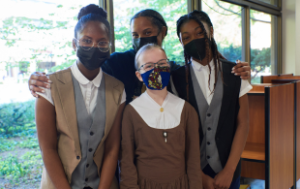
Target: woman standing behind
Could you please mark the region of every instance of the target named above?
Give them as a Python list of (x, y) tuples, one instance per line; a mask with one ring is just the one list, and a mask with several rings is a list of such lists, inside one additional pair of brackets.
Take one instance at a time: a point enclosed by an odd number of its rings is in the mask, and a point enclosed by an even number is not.
[(46, 189), (97, 189), (118, 188), (118, 184), (114, 176), (117, 164), (120, 141), (120, 125), (126, 97), (123, 84), (119, 81), (103, 72), (100, 67), (109, 56), (110, 30), (109, 24), (106, 18), (106, 12), (101, 8), (95, 5), (89, 5), (81, 9), (78, 16), (79, 20), (75, 28), (75, 36), (73, 42), (73, 47), (76, 52), (78, 58), (75, 64), (65, 70), (54, 73), (50, 77), (53, 83), (51, 89), (45, 89), (45, 94), (39, 94), (43, 97), (36, 100), (36, 116), (37, 130), (39, 142), (45, 167), (44, 168), (41, 184), (41, 188)]
[(203, 188), (208, 189), (222, 188), (238, 189), (240, 185), (240, 173), (241, 169), (240, 158), (245, 146), (249, 128), (248, 98), (247, 93), (252, 87), (247, 80), (243, 80), (231, 74), (232, 69), (236, 64), (220, 58), (218, 52), (216, 43), (214, 39), (214, 31), (213, 26), (207, 14), (201, 11), (196, 11), (183, 16), (177, 21), (177, 33), (184, 50), (186, 66), (180, 68), (172, 73), (175, 88), (180, 97), (190, 102), (192, 106), (196, 109), (199, 115), (201, 146), (201, 161)]
[(190, 104), (168, 92), (167, 87), (170, 77), (170, 64), (163, 49), (159, 46), (154, 44), (147, 44), (138, 51), (136, 57), (136, 75), (139, 80), (144, 82), (147, 88), (145, 92), (130, 103), (125, 109), (122, 124), (122, 148), (121, 171), (121, 180), (120, 185), (121, 189), (172, 189), (202, 189), (200, 162), (200, 157), (199, 136), (198, 132), (199, 128), (197, 113)]

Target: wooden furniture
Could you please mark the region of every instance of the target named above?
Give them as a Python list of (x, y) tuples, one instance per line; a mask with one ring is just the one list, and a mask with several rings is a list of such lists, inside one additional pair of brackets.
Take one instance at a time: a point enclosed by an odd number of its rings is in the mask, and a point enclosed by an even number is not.
[(294, 76), (291, 74), (288, 74), (284, 75), (275, 75), (265, 76), (261, 76), (261, 83), (274, 83), (271, 81), (278, 80), (300, 80), (300, 76)]
[(295, 155), (296, 155), (295, 159), (296, 161), (296, 166), (295, 177), (296, 187), (294, 188), (300, 188), (300, 182), (299, 184), (300, 176), (300, 81), (296, 81), (298, 82), (295, 82), (295, 92), (296, 90), (295, 97), (295, 116), (296, 114), (295, 121), (295, 137), (296, 151)]
[(280, 74), (276, 75), (273, 75), (261, 76), (261, 83), (271, 83), (271, 80), (275, 79), (279, 79), (281, 77), (286, 77), (295, 76), (292, 74)]
[(249, 133), (244, 151), (242, 155), (242, 171), (241, 176), (250, 178), (263, 179), (265, 180), (265, 189), (288, 189), (294, 185), (294, 166), (295, 168), (294, 155), (295, 150), (294, 147), (294, 110), (295, 84), (291, 83), (278, 85), (266, 84), (254, 85), (252, 90), (248, 93), (249, 103), (250, 127)]

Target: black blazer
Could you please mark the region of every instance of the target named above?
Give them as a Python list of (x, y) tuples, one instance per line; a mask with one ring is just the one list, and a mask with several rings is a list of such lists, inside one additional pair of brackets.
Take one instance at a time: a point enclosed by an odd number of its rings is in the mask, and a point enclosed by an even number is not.
[[(224, 167), (229, 157), (233, 140), (237, 127), (237, 118), (239, 110), (239, 97), (241, 82), (240, 78), (231, 73), (232, 68), (237, 64), (221, 59), (223, 76), (223, 94), (222, 105), (216, 134), (215, 139), (219, 154), (222, 165)], [(172, 79), (176, 90), (180, 98), (187, 100), (186, 85), (187, 87), (186, 79), (186, 75), (185, 66), (184, 66), (172, 72)], [(195, 108), (199, 115), (199, 111), (197, 105), (194, 91), (190, 72), (189, 75), (188, 79), (189, 85), (189, 103)], [(235, 172), (233, 180), (237, 179), (241, 172), (241, 162), (239, 162)], [(200, 115), (199, 120), (200, 128), (199, 126), (200, 140), (200, 146), (203, 138), (203, 133), (201, 124)], [(193, 69), (189, 63), (190, 71)]]

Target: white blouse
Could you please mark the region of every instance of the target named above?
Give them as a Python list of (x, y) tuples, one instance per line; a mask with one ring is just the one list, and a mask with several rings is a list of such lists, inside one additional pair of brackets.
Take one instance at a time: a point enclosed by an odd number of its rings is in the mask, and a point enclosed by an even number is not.
[[(204, 66), (192, 59), (192, 70), (190, 71), (194, 71), (195, 74), (198, 82), (200, 86), (202, 92), (207, 101), (208, 105), (211, 103), (213, 96), (214, 93), (212, 93), (215, 81), (215, 77), (214, 66), (213, 60), (209, 63), (211, 68), (210, 85), (208, 85), (209, 75), (209, 69), (208, 65)], [(252, 85), (250, 84), (248, 80), (241, 80), (241, 85), (239, 97), (241, 97), (247, 93), (252, 89)]]
[[(87, 108), (88, 114), (92, 113), (96, 106), (97, 97), (98, 93), (98, 89), (100, 86), (102, 80), (103, 74), (103, 72), (101, 68), (97, 76), (91, 81), (86, 78), (80, 71), (76, 63), (69, 68), (71, 68), (71, 72), (74, 77), (78, 82), (83, 96), (86, 108)], [(45, 92), (41, 93), (38, 92), (36, 93), (43, 97), (47, 100), (53, 105), (54, 105), (51, 93), (51, 89), (43, 88)], [(121, 104), (125, 102), (126, 101), (126, 97), (125, 88), (122, 95)]]
[(153, 128), (160, 129), (169, 129), (174, 128), (180, 124), (181, 119), (181, 115), (185, 102), (185, 101), (169, 92), (168, 93), (161, 107), (159, 104), (157, 104), (148, 94), (146, 90), (145, 92), (130, 103), (131, 107), (132, 106), (145, 122), (148, 126)]

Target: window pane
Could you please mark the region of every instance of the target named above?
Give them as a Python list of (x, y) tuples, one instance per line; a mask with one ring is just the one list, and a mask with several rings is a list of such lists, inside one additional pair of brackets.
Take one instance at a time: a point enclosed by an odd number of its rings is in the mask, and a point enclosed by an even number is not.
[(242, 60), (242, 26), (241, 11), (241, 7), (236, 5), (216, 0), (202, 0), (202, 10), (208, 14), (213, 24), (214, 28), (214, 37), (218, 46), (218, 50), (224, 57), (230, 61), (235, 62), (237, 59)]
[(182, 45), (179, 42), (176, 32), (176, 22), (179, 17), (187, 13), (187, 0), (155, 0), (151, 1), (145, 0), (113, 0), (114, 14), (114, 21), (115, 43), (115, 52), (123, 52), (132, 48), (132, 40), (130, 30), (130, 20), (138, 11), (149, 8), (153, 9), (159, 12), (163, 16), (167, 23), (168, 27), (168, 33), (163, 43), (163, 47), (165, 50), (169, 59), (178, 62), (184, 62)]
[(272, 40), (271, 15), (266, 13), (261, 12), (254, 10), (250, 10), (251, 25), (250, 26), (250, 33), (251, 55), (252, 83), (260, 83), (260, 76), (263, 75), (268, 75), (272, 74), (271, 69), (273, 69), (271, 65), (271, 57), (273, 56), (272, 52), (273, 52), (272, 48), (274, 48), (272, 45)]
[(64, 68), (74, 63), (76, 58), (71, 43), (74, 36), (74, 28), (77, 22), (77, 15), (81, 7), (91, 3), (98, 4), (99, 0), (10, 0), (5, 0), (0, 7), (0, 92), (0, 171), (0, 187), (14, 188), (14, 184), (22, 188), (38, 188), (40, 183), (42, 164), (42, 160), (36, 136), (36, 132), (34, 116), (34, 99), (29, 92), (27, 82), (30, 74), (36, 70), (48, 73)]

